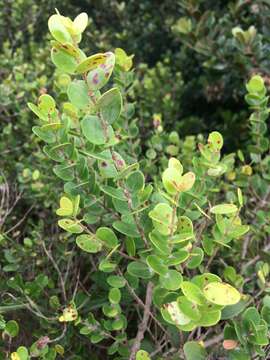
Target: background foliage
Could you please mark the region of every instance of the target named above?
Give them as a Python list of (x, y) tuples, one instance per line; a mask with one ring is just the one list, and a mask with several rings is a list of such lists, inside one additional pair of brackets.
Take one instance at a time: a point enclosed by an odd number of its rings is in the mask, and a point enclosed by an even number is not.
[[(0, 343), (3, 359), (20, 345), (29, 346), (43, 336), (58, 337), (60, 328), (50, 325), (48, 318), (52, 310), (59, 309), (59, 294), (58, 271), (46, 252), (52, 253), (60, 269), (68, 277), (68, 298), (72, 297), (76, 290), (78, 271), (88, 287), (88, 271), (94, 264), (81, 265), (86, 260), (84, 255), (74, 256), (76, 250), (64, 241), (65, 236), (57, 227), (55, 215), (60, 196), (63, 192), (62, 180), (56, 177), (52, 171), (52, 161), (42, 151), (44, 144), (31, 132), (36, 120), (27, 107), (27, 102), (35, 103), (39, 96), (48, 92), (61, 104), (66, 100), (66, 85), (49, 58), (50, 47), (47, 22), (55, 7), (65, 16), (74, 16), (83, 11), (89, 14), (89, 23), (80, 46), (88, 54), (123, 48), (129, 54), (134, 54), (134, 71), (131, 71), (124, 91), (128, 99), (133, 134), (131, 158), (137, 158), (144, 172), (147, 181), (159, 182), (171, 156), (179, 157), (186, 171), (192, 169), (192, 156), (198, 156), (198, 143), (205, 143), (208, 133), (214, 130), (221, 131), (225, 143), (222, 151), (230, 166), (219, 182), (210, 186), (214, 195), (218, 191), (219, 197), (209, 197), (222, 202), (236, 201), (236, 190), (239, 186), (245, 195), (244, 221), (250, 225), (252, 230), (242, 243), (235, 243), (230, 252), (220, 249), (228, 270), (208, 252), (203, 264), (234, 286), (255, 298), (255, 303), (265, 320), (268, 315), (263, 308), (269, 301), (267, 294), (269, 213), (268, 204), (269, 192), (268, 143), (261, 139), (258, 152), (252, 146), (257, 138), (267, 139), (269, 135), (266, 118), (258, 130), (250, 118), (250, 112), (244, 98), (247, 91), (245, 85), (253, 74), (261, 74), (267, 89), (269, 85), (269, 31), (270, 3), (266, 0), (250, 1), (246, 0), (228, 1), (171, 0), (165, 1), (137, 0), (119, 1), (114, 0), (66, 1), (0, 0), (0, 132), (1, 170), (0, 199), (1, 278), (0, 283), (3, 320), (0, 324), (3, 330), (9, 321), (16, 320), (20, 327), (18, 335), (11, 325), (10, 336), (4, 335)], [(65, 348), (64, 358), (83, 359), (90, 350), (100, 360), (103, 348), (112, 345), (108, 339), (93, 348), (87, 337), (72, 331), (67, 331), (64, 342), (59, 344)], [(103, 300), (108, 287), (104, 278), (94, 291), (102, 293), (101, 299), (92, 299), (89, 307), (95, 309)], [(164, 359), (174, 356), (170, 349), (180, 349), (182, 341), (169, 326), (175, 344), (164, 349)], [(208, 357), (215, 359), (225, 357), (221, 340), (212, 346)], [(238, 319), (226, 325), (224, 338), (231, 334), (248, 314), (242, 312)], [(248, 344), (242, 339), (241, 346), (266, 359), (267, 349), (260, 355), (259, 344)], [(154, 353), (151, 337), (144, 342), (144, 349)], [(128, 328), (129, 339), (136, 336), (137, 324)], [(218, 335), (225, 329), (222, 322), (211, 335)], [(133, 300), (127, 292), (126, 307), (132, 306)], [(199, 331), (187, 340), (199, 340), (201, 335)], [(17, 282), (22, 282), (23, 294), (15, 288)], [(144, 290), (141, 286), (138, 293), (144, 298)], [(246, 359), (237, 353), (233, 359)], [(126, 358), (124, 351), (116, 356)], [(47, 358), (54, 358), (53, 349)], [(140, 319), (131, 312), (136, 322)], [(200, 222), (196, 231), (202, 231)], [(80, 289), (83, 303), (84, 290)], [(61, 356), (61, 346), (57, 356)]]

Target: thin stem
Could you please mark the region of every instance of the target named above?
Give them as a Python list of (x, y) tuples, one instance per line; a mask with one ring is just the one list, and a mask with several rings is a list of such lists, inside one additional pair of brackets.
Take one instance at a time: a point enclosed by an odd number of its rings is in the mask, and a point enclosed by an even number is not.
[(44, 241), (43, 240), (42, 245), (44, 250), (48, 258), (49, 258), (58, 274), (61, 287), (62, 291), (63, 299), (64, 300), (66, 304), (67, 302), (67, 298), (65, 286), (65, 282), (61, 272), (56, 262), (49, 251), (47, 249)]
[(138, 328), (138, 331), (135, 340), (131, 349), (129, 360), (135, 360), (136, 352), (140, 349), (141, 343), (144, 337), (144, 334), (146, 330), (150, 315), (150, 310), (152, 302), (152, 298), (153, 290), (154, 286), (152, 282), (149, 282), (147, 286), (146, 295), (145, 305), (144, 310), (143, 318)]

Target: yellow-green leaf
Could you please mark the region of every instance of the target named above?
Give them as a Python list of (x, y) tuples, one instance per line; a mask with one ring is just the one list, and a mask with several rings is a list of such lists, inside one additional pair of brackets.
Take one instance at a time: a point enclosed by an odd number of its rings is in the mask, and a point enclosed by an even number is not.
[(60, 207), (57, 209), (56, 214), (60, 216), (71, 216), (73, 213), (73, 205), (72, 201), (68, 198), (64, 196), (65, 197), (61, 197), (60, 202)]
[(64, 309), (62, 315), (58, 318), (59, 322), (70, 322), (75, 321), (78, 317), (78, 313), (76, 307), (72, 304), (69, 305), (69, 306)]
[(233, 305), (239, 302), (241, 298), (241, 294), (235, 288), (228, 284), (220, 282), (212, 282), (205, 286), (203, 290), (204, 295), (209, 302), (219, 305), (227, 306), (228, 305)]
[(100, 65), (105, 63), (106, 61), (107, 56), (105, 54), (99, 53), (94, 55), (93, 55), (85, 59), (76, 67), (75, 72), (77, 74), (85, 73), (90, 71), (96, 68)]
[(49, 18), (48, 23), (49, 30), (51, 34), (55, 39), (61, 43), (70, 42), (72, 42), (72, 38), (68, 30), (63, 23), (62, 18), (62, 16), (57, 14), (54, 14)]
[(210, 212), (214, 214), (232, 214), (237, 212), (238, 210), (238, 208), (233, 204), (220, 204), (215, 206), (210, 209)]
[(84, 31), (87, 26), (88, 22), (88, 15), (84, 12), (82, 13), (81, 13), (74, 19), (73, 24), (75, 29), (78, 34), (80, 34)]

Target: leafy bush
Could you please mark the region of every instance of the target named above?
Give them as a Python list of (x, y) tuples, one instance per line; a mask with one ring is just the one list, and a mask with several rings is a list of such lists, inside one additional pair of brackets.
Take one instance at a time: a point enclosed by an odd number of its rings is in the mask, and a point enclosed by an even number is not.
[[(226, 150), (233, 151), (240, 147), (244, 149), (249, 136), (248, 124), (246, 120), (248, 115), (244, 107), (243, 100), (245, 90), (243, 84), (255, 73), (261, 74), (264, 78), (267, 87), (269, 82), (269, 51), (268, 42), (269, 32), (265, 20), (269, 15), (269, 5), (267, 1), (261, 0), (254, 4), (247, 1), (225, 1), (221, 2), (184, 0), (174, 1), (157, 1), (154, 7), (150, 1), (130, 1), (102, 0), (89, 2), (84, 0), (76, 1), (39, 1), (38, 5), (31, 0), (23, 1), (17, 0), (10, 3), (5, 1), (0, 2), (2, 10), (0, 17), (1, 30), (0, 39), (9, 39), (12, 50), (20, 48), (23, 52), (22, 64), (35, 58), (35, 52), (28, 44), (32, 42), (41, 48), (47, 36), (46, 15), (56, 7), (61, 11), (72, 12), (86, 11), (91, 15), (89, 28), (87, 32), (87, 41), (82, 41), (82, 47), (85, 51), (102, 52), (123, 46), (128, 54), (136, 54), (135, 64), (140, 70), (134, 85), (134, 100), (139, 103), (136, 109), (136, 114), (139, 119), (141, 128), (145, 128), (144, 134), (148, 136), (152, 127), (152, 120), (154, 113), (161, 113), (165, 129), (179, 131), (182, 136), (210, 132), (213, 127), (224, 134)], [(236, 132), (240, 135), (227, 142), (232, 132)]]
[[(29, 102), (28, 106), (37, 117), (28, 151), (32, 152), (32, 141), (38, 148), (43, 142), (43, 156), (39, 151), (40, 169), (24, 171), (30, 182), (42, 179), (42, 192), (36, 183), (32, 190), (40, 200), (38, 218), (32, 217), (24, 232), (13, 219), (6, 221), (12, 210), (1, 201), (1, 245), (4, 255), (0, 263), (4, 275), (0, 281), (2, 295), (0, 324), (3, 350), (1, 357), (14, 360), (66, 358), (70, 359), (103, 358), (139, 360), (156, 359), (185, 359), (192, 360), (212, 358), (247, 359), (268, 358), (269, 308), (269, 222), (269, 143), (266, 135), (268, 111), (267, 89), (261, 76), (255, 74), (247, 84), (246, 102), (251, 108), (248, 152), (223, 153), (223, 136), (218, 131), (211, 131), (206, 141), (202, 135), (180, 138), (177, 132), (163, 126), (157, 101), (152, 115), (146, 101), (142, 110), (154, 120), (146, 142), (140, 141), (138, 121), (135, 115), (134, 98), (139, 95), (134, 90), (135, 74), (132, 68), (132, 57), (120, 48), (87, 56), (79, 45), (88, 22), (87, 13), (82, 13), (72, 20), (57, 13), (48, 22), (51, 37), (51, 59), (56, 68), (54, 88), (56, 97), (43, 92), (36, 103)], [(141, 89), (151, 99), (154, 95), (153, 83), (161, 83), (164, 75), (162, 67), (159, 76), (156, 71), (145, 72), (152, 78)], [(182, 20), (179, 25), (189, 28), (191, 22)], [(4, 181), (1, 191), (9, 201)], [(38, 81), (33, 88), (47, 85)], [(171, 112), (172, 106), (159, 108)], [(58, 197), (58, 209), (53, 197)], [(10, 106), (17, 101), (11, 97)], [(164, 73), (171, 73), (169, 65)]]

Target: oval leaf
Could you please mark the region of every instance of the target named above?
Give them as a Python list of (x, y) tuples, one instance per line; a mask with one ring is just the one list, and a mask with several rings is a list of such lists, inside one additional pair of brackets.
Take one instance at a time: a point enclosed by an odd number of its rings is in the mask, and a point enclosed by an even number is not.
[(207, 300), (214, 304), (227, 306), (228, 305), (233, 305), (239, 302), (241, 298), (241, 296), (239, 292), (235, 288), (228, 284), (219, 282), (212, 282), (207, 285), (203, 290), (203, 292)]

